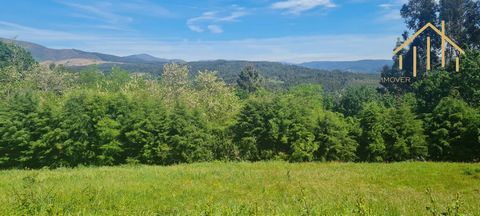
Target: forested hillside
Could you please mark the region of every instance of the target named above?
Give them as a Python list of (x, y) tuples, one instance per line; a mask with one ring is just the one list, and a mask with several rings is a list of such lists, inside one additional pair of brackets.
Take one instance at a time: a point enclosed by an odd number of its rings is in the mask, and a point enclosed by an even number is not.
[(351, 72), (367, 73), (371, 73), (376, 74), (380, 73), (384, 66), (391, 66), (394, 62), (391, 60), (359, 60), (357, 61), (317, 61), (307, 62), (300, 64), (302, 66), (315, 69), (330, 70), (339, 70)]
[[(203, 61), (179, 63), (188, 67), (190, 76), (193, 77), (197, 75), (200, 70), (216, 71), (218, 76), (224, 80), (228, 84), (234, 84), (238, 76), (242, 69), (248, 66), (254, 66), (258, 72), (264, 79), (265, 88), (274, 89), (279, 89), (286, 88), (303, 83), (321, 84), (325, 90), (329, 92), (333, 92), (342, 90), (350, 86), (355, 86), (366, 85), (374, 87), (378, 86), (379, 75), (371, 74), (365, 74), (337, 71), (330, 71), (306, 68), (294, 65), (290, 65), (273, 62), (232, 61), (222, 60), (216, 60), (214, 61)], [(132, 73), (150, 74), (156, 76), (161, 76), (164, 63), (148, 62), (150, 63), (125, 63), (119, 64), (111, 63), (107, 63), (94, 66), (103, 72), (110, 73), (113, 68), (119, 68)], [(82, 66), (80, 67), (68, 67), (73, 71), (81, 72), (86, 69), (93, 66)]]
[[(132, 55), (123, 57), (93, 52), (88, 52), (72, 49), (52, 49), (33, 43), (23, 41), (2, 39), (0, 40), (8, 43), (12, 43), (24, 48), (31, 53), (34, 59), (45, 64), (52, 64), (62, 65), (73, 71), (79, 72), (94, 67), (103, 72), (110, 73), (113, 68), (119, 68), (131, 73), (140, 74), (147, 74), (159, 77), (162, 73), (164, 64), (173, 62), (188, 65), (191, 76), (195, 76), (199, 71), (209, 70), (218, 72), (218, 76), (224, 80), (227, 84), (234, 84), (242, 68), (251, 65), (255, 66), (262, 77), (264, 77), (265, 87), (272, 89), (279, 89), (288, 87), (302, 83), (312, 83), (321, 84), (326, 91), (331, 92), (339, 91), (351, 86), (367, 85), (372, 86), (378, 86), (379, 75), (369, 74), (363, 74), (346, 72), (348, 68), (342, 71), (336, 70), (332, 70), (332, 68), (341, 68), (342, 62), (331, 62), (339, 67), (330, 67), (326, 70), (312, 69), (296, 65), (262, 61), (243, 61), (225, 60), (203, 61), (186, 62), (181, 60), (173, 60), (158, 58), (144, 54)], [(383, 65), (377, 67), (380, 69)]]

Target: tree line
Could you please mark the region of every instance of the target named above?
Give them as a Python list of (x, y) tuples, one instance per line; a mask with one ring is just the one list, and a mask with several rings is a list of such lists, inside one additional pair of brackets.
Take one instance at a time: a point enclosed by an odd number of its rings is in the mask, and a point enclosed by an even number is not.
[(304, 84), (281, 90), (266, 90), (262, 85), (262, 78), (254, 67), (246, 66), (238, 76), (236, 85), (228, 85), (217, 76), (216, 72), (202, 71), (192, 77), (187, 66), (175, 64), (165, 64), (161, 77), (133, 74), (114, 67), (111, 73), (104, 74), (93, 67), (79, 73), (71, 72), (60, 66), (53, 65), (47, 66), (39, 65), (22, 49), (12, 45), (0, 43), (0, 54), (1, 99), (0, 106), (0, 168), (72, 167), (82, 165), (114, 165), (130, 163), (157, 164), (163, 165), (217, 160), (232, 161), (286, 160), (294, 162), (313, 161), (353, 161), (386, 162), (413, 160), (458, 161), (480, 161), (480, 143), (479, 78), (480, 52), (470, 52), (462, 58), (462, 73), (435, 71), (432, 75), (416, 82), (411, 92), (400, 95), (381, 91), (366, 86), (349, 88), (336, 94), (327, 94), (320, 85)]

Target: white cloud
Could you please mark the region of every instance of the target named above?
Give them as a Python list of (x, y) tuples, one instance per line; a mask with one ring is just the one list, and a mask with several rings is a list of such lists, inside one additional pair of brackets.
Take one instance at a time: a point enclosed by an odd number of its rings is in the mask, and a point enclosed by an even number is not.
[(282, 1), (274, 3), (271, 7), (274, 9), (286, 10), (289, 13), (295, 14), (299, 14), (302, 12), (310, 10), (319, 7), (331, 8), (337, 6), (330, 0), (285, 0), (287, 1)]
[(207, 28), (211, 31), (209, 32), (216, 33), (222, 33), (223, 31), (223, 30), (220, 26), (216, 25), (208, 25)]
[(242, 16), (248, 15), (244, 8), (233, 5), (231, 9), (224, 11), (210, 11), (204, 12), (201, 16), (192, 18), (187, 20), (187, 27), (191, 30), (195, 32), (205, 32), (204, 26), (212, 33), (222, 33), (223, 30), (220, 24), (230, 22), (235, 22), (239, 20)]
[(401, 15), (399, 10), (391, 10), (382, 14), (382, 18), (380, 18), (384, 21), (398, 20), (402, 19)]
[(234, 40), (193, 40), (170, 39), (150, 38), (136, 35), (118, 36), (109, 36), (98, 34), (79, 34), (45, 29), (41, 29), (0, 21), (0, 37), (11, 38), (18, 36), (19, 40), (30, 41), (54, 48), (70, 48), (119, 55), (127, 55), (145, 53), (164, 58), (191, 60), (204, 60), (223, 59), (279, 61), (296, 63), (315, 60), (347, 60), (370, 59), (390, 59), (392, 50), (398, 35), (367, 34), (320, 35), (267, 38), (257, 38)]
[(69, 7), (83, 14), (79, 14), (81, 15), (88, 16), (92, 19), (97, 19), (103, 22), (113, 24), (124, 23), (128, 23), (132, 22), (133, 18), (127, 16), (123, 16), (107, 10), (103, 9), (104, 7), (106, 8), (111, 6), (113, 5), (107, 2), (106, 2), (102, 4), (94, 5), (81, 4), (68, 2), (60, 2), (60, 3)]
[(408, 0), (390, 0), (390, 2), (377, 5), (380, 7), (379, 13), (380, 15), (379, 20), (384, 22), (387, 21), (394, 21), (402, 19), (400, 12), (400, 10), (403, 5), (403, 4), (407, 3)]
[(384, 9), (389, 9), (393, 7), (395, 5), (386, 3), (384, 4), (377, 5), (381, 8)]
[(137, 16), (162, 17), (172, 17), (173, 15), (171, 12), (161, 6), (146, 0), (134, 0), (127, 2), (119, 2), (108, 0), (102, 1), (84, 2), (80, 3), (71, 1), (63, 1), (57, 0), (58, 3), (63, 5), (71, 9), (68, 12), (69, 16), (100, 23), (96, 25), (92, 25), (92, 27), (99, 26), (103, 26), (105, 29), (120, 30), (128, 29), (126, 27), (134, 21), (133, 15)]
[(205, 31), (204, 30), (204, 29), (198, 26), (191, 24), (187, 24), (188, 28), (192, 31), (200, 33)]
[(60, 40), (58, 41), (72, 40), (76, 41), (83, 40), (90, 40), (101, 39), (96, 36), (92, 36), (82, 35), (60, 31), (36, 28), (22, 25), (10, 22), (2, 21), (0, 19), (0, 37), (10, 38), (14, 38), (18, 37), (19, 40), (35, 40), (35, 38), (39, 38), (41, 40), (51, 41)]

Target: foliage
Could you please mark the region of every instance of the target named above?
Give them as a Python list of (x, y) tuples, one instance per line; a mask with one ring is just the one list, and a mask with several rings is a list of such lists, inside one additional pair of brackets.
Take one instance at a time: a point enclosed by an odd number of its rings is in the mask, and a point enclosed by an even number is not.
[(330, 94), (319, 85), (307, 83), (276, 91), (262, 88), (260, 84), (260, 72), (248, 67), (240, 77), (238, 86), (230, 86), (217, 76), (218, 72), (200, 71), (192, 77), (187, 65), (165, 64), (161, 78), (137, 74), (133, 75), (119, 68), (112, 68), (111, 72), (104, 74), (95, 67), (91, 67), (79, 73), (72, 73), (61, 66), (51, 65), (46, 67), (35, 64), (27, 71), (21, 72), (9, 61), (3, 63), (6, 69), (2, 69), (2, 78), (0, 110), (0, 168), (16, 168), (69, 167), (95, 165), (146, 164), (159, 164), (163, 165), (218, 160), (284, 160), (293, 162), (316, 161), (353, 161), (384, 162), (417, 160), (479, 161), (480, 119), (478, 108), (478, 66), (480, 61), (478, 51), (469, 51), (468, 56), (462, 57), (462, 73), (435, 72), (416, 83), (411, 94), (392, 94), (380, 93), (369, 87), (352, 87), (335, 95)]
[(237, 80), (237, 84), (240, 90), (246, 93), (252, 93), (258, 90), (260, 87), (262, 79), (259, 74), (255, 67), (252, 65), (247, 65), (241, 71)]
[(370, 88), (366, 86), (362, 86), (360, 87), (351, 87), (347, 89), (342, 97), (341, 97), (339, 102), (335, 109), (342, 113), (346, 116), (353, 116), (357, 115), (362, 109), (363, 103), (375, 101), (379, 99), (379, 96), (374, 88)]
[[(401, 14), (410, 32), (416, 32), (428, 23), (438, 26), (441, 26), (441, 21), (445, 21), (446, 29), (445, 34), (452, 38), (455, 42), (466, 50), (476, 51), (477, 54), (467, 52), (466, 57), (461, 55), (451, 46), (446, 46), (445, 53), (445, 62), (447, 71), (454, 71), (455, 57), (462, 57), (462, 63), (467, 62), (472, 58), (478, 58), (478, 50), (480, 47), (480, 2), (473, 0), (442, 0), (438, 1), (430, 0), (410, 0), (401, 8)], [(426, 70), (427, 51), (425, 42), (427, 37), (431, 37), (431, 64), (433, 68), (440, 68), (441, 50), (441, 36), (428, 27), (424, 32), (416, 37), (409, 45), (408, 49), (403, 50), (393, 58), (395, 62), (392, 68), (385, 68), (382, 72), (382, 77), (388, 77), (411, 76), (413, 69), (413, 55), (412, 48), (417, 46), (417, 68), (418, 78), (412, 78), (414, 82), (428, 78), (432, 72)], [(411, 85), (407, 83), (381, 83), (387, 90), (394, 93), (412, 92)], [(407, 40), (409, 36), (407, 30), (397, 42), (396, 47)], [(398, 70), (398, 55), (403, 55), (403, 70)], [(479, 79), (472, 79), (470, 83), (474, 83)], [(470, 62), (470, 66), (479, 68)], [(457, 84), (452, 85), (454, 88)], [(478, 86), (473, 86), (478, 89)]]
[(316, 157), (323, 161), (355, 161), (357, 158), (356, 152), (358, 145), (356, 141), (351, 135), (349, 131), (349, 127), (346, 120), (344, 120), (343, 116), (335, 113), (330, 112), (326, 112), (323, 118), (318, 121), (318, 125), (315, 131), (316, 142), (318, 143), (319, 147), (316, 153)]
[(480, 124), (479, 112), (473, 109), (461, 100), (447, 97), (442, 100), (427, 118), (427, 131), (429, 131), (429, 151), (432, 159), (439, 160), (462, 161), (476, 161), (480, 160), (480, 130), (479, 132)]

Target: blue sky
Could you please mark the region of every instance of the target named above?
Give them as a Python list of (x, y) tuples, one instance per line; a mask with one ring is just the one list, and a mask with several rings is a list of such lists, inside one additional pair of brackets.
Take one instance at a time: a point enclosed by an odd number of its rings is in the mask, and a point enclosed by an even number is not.
[(281, 61), (295, 63), (316, 60), (389, 59), (397, 37), (406, 29), (399, 12), (401, 6), (407, 0), (246, 0), (242, 1), (226, 0), (132, 0), (128, 1), (114, 0), (87, 0), (83, 1), (63, 0), (51, 0), (21, 1), (1, 0), (2, 4), (0, 11), (0, 37), (29, 41), (53, 48), (71, 48), (120, 55), (147, 53), (158, 57), (191, 60), (229, 59)]

